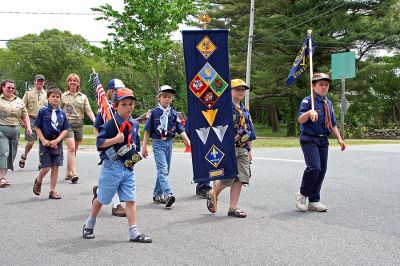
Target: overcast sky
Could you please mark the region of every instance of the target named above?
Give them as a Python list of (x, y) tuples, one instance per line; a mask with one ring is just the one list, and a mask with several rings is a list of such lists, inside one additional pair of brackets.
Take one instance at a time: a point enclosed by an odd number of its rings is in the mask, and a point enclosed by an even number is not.
[[(7, 14), (2, 12), (28, 12), (51, 13), (94, 13), (89, 9), (92, 7), (97, 7), (105, 3), (108, 3), (118, 10), (123, 10), (123, 0), (33, 0), (29, 1), (25, 0), (11, 0), (2, 2), (1, 15), (0, 40), (8, 40), (23, 36), (30, 33), (38, 34), (44, 30), (55, 28), (64, 31), (69, 31), (73, 34), (79, 34), (89, 41), (101, 41), (107, 39), (107, 33), (106, 22), (95, 20), (96, 15), (62, 15), (58, 14), (54, 15), (39, 14), (35, 15), (31, 14)], [(173, 39), (180, 39), (180, 33), (178, 32), (173, 34)], [(0, 48), (5, 48), (5, 41), (0, 41)]]

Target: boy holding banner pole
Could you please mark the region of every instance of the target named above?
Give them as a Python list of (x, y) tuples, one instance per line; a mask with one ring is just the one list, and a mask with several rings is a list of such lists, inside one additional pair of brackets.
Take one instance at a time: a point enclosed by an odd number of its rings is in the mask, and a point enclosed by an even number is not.
[(237, 207), (242, 186), (249, 184), (251, 175), (250, 166), (252, 158), (252, 142), (256, 137), (250, 114), (242, 102), (246, 90), (250, 89), (242, 79), (231, 79), (232, 97), (232, 106), (235, 135), (235, 154), (237, 163), (238, 175), (237, 177), (230, 179), (225, 179), (217, 181), (213, 188), (214, 191), (209, 191), (207, 201), (207, 208), (211, 213), (215, 213), (217, 208), (216, 204), (218, 196), (226, 187), (230, 186), (230, 203), (228, 211), (228, 216), (239, 218), (245, 218), (248, 214)]

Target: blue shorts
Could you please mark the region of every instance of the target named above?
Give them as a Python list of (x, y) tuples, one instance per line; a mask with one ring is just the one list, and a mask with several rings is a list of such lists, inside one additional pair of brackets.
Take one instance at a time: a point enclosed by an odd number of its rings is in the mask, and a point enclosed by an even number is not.
[(39, 144), (39, 156), (40, 164), (42, 168), (46, 168), (54, 166), (63, 166), (63, 151), (62, 144), (60, 143), (58, 144), (58, 148), (56, 149), (52, 149), (45, 147), (40, 143)]
[(104, 160), (102, 163), (100, 174), (98, 192), (98, 201), (102, 204), (109, 204), (117, 191), (120, 201), (135, 201), (136, 197), (135, 175), (134, 172), (124, 166), (122, 162), (118, 161)]

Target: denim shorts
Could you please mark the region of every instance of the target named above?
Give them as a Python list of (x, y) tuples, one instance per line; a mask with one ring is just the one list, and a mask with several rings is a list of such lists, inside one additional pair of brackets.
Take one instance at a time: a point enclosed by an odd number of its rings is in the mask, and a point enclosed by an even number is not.
[(39, 154), (40, 164), (42, 168), (46, 168), (54, 166), (63, 166), (63, 151), (62, 144), (60, 143), (58, 144), (58, 148), (56, 149), (52, 149), (45, 147), (40, 143), (39, 144)]
[(136, 197), (135, 175), (133, 171), (125, 167), (121, 161), (103, 160), (99, 179), (98, 198), (99, 202), (106, 205), (110, 203), (112, 199), (117, 191), (120, 201), (135, 201)]

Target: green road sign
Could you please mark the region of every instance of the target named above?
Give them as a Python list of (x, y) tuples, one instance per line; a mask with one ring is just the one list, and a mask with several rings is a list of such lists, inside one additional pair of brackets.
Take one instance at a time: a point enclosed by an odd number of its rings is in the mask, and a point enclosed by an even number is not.
[(355, 76), (355, 53), (353, 52), (347, 52), (345, 53), (341, 53), (333, 54), (331, 55), (332, 73), (332, 79), (339, 79), (354, 78)]

